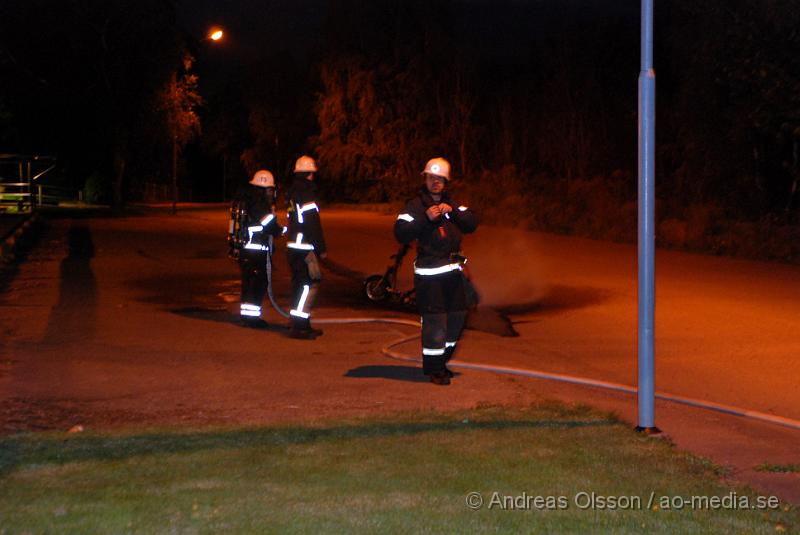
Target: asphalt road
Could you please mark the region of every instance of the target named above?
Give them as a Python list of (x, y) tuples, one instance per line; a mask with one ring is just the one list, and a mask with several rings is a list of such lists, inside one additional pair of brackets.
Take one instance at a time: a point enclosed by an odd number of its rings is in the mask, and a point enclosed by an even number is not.
[[(658, 250), (657, 259), (656, 356), (657, 390), (742, 407), (800, 420), (800, 267)], [(637, 290), (636, 247), (577, 238), (485, 227), (464, 242), (475, 282), (485, 302), (511, 314), (521, 338), (495, 338), (490, 349), (464, 349), (461, 360), (492, 363), (589, 377), (629, 385), (636, 384)], [(395, 246), (391, 236), (392, 217), (342, 212), (325, 223), (331, 230), (331, 256), (365, 273), (379, 262), (373, 254), (360, 254), (366, 248), (378, 248), (387, 258)]]
[[(384, 358), (378, 349), (390, 341), (414, 333), (412, 328), (388, 325), (327, 325), (325, 335), (314, 342), (285, 339), (282, 317), (269, 311), (270, 328), (246, 329), (236, 323), (239, 272), (225, 254), (226, 207), (210, 207), (183, 207), (176, 217), (153, 209), (137, 215), (54, 220), (0, 298), (0, 394), (4, 432), (68, 428), (75, 424), (99, 427), (211, 423), (240, 424), (306, 420), (399, 410), (470, 407), (480, 403), (531, 403), (550, 398), (588, 402), (635, 422), (635, 400), (626, 395), (465, 370), (447, 389), (431, 386), (413, 366)], [(508, 339), (477, 330), (466, 332), (458, 360), (568, 374), (636, 386), (636, 252), (633, 246), (487, 227), (467, 239), (465, 247), (483, 302), (509, 313), (520, 336)], [(657, 251), (656, 390), (800, 420), (800, 267), (664, 251)], [(766, 475), (753, 471), (755, 463), (800, 463), (800, 432), (658, 402), (656, 420), (679, 445), (734, 467), (734, 476), (800, 502), (800, 480), (796, 474)], [(390, 233), (394, 216), (353, 210), (323, 210), (330, 260), (347, 269), (326, 273), (315, 317), (392, 316), (414, 319), (415, 314), (376, 309), (361, 298), (360, 276), (383, 270), (396, 246)], [(276, 257), (275, 292), (280, 301), (287, 304), (288, 274), (281, 251)], [(420, 351), (417, 342), (397, 348), (413, 357)], [(408, 259), (400, 285), (410, 284)]]

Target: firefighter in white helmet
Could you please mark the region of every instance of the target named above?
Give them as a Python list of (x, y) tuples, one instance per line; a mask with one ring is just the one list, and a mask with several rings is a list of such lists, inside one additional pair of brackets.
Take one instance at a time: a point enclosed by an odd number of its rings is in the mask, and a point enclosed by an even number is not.
[(443, 158), (435, 158), (428, 161), (422, 173), (424, 182), (417, 196), (410, 200), (396, 219), (394, 233), (397, 240), (404, 245), (417, 240), (417, 257), (414, 264), (416, 298), (422, 321), (422, 349), (423, 371), (436, 385), (448, 385), (453, 374), (446, 366), (447, 361), (452, 358), (464, 326), (468, 305), (464, 272), (466, 259), (461, 253), (462, 234), (474, 232), (478, 224), (478, 218), (468, 207), (457, 204), (446, 190), (451, 170), (449, 162)]
[(292, 274), (292, 306), (290, 314), (289, 337), (301, 339), (313, 339), (321, 335), (322, 331), (311, 327), (311, 313), (321, 278), (320, 260), (326, 257), (326, 247), (320, 217), (314, 180), (317, 167), (313, 158), (304, 155), (297, 159), (288, 196), (288, 208), (289, 222), (288, 226), (287, 257)]
[(262, 169), (256, 172), (247, 185), (239, 190), (232, 203), (228, 239), (231, 256), (237, 259), (241, 269), (241, 283), (240, 318), (248, 326), (264, 325), (261, 315), (262, 311), (262, 302), (267, 289), (267, 264), (271, 259), (273, 239), (281, 235), (285, 230), (278, 222), (275, 212), (276, 190), (274, 177), (270, 171)]

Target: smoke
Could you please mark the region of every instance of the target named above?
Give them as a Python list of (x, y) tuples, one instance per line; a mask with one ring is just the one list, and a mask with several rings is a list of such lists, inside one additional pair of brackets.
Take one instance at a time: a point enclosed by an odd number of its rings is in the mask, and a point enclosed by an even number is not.
[(474, 235), (467, 236), (464, 241), (463, 249), (468, 259), (472, 281), (481, 296), (481, 305), (502, 306), (536, 303), (545, 295), (547, 289), (543, 256), (540, 252), (538, 235), (530, 232), (499, 227), (484, 226)]

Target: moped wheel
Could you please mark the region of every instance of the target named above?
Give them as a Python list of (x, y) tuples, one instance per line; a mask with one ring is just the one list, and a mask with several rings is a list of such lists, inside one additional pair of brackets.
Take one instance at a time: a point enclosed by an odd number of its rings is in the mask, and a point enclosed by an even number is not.
[(390, 294), (388, 290), (388, 286), (385, 279), (382, 275), (372, 275), (367, 278), (364, 283), (364, 293), (369, 300), (375, 302), (381, 302), (385, 301), (389, 298)]

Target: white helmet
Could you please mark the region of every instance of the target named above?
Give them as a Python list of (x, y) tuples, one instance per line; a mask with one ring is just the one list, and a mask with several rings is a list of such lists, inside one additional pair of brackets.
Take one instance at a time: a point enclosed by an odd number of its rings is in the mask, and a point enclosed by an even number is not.
[(311, 156), (304, 155), (297, 159), (294, 170), (295, 173), (302, 172), (316, 172), (317, 168), (314, 160)]
[(440, 157), (436, 157), (428, 161), (422, 174), (429, 174), (442, 177), (447, 180), (449, 180), (451, 167), (449, 162), (445, 159)]
[(265, 188), (275, 188), (275, 181), (273, 176), (271, 172), (267, 170), (262, 169), (257, 171), (253, 176), (249, 183), (255, 186)]

